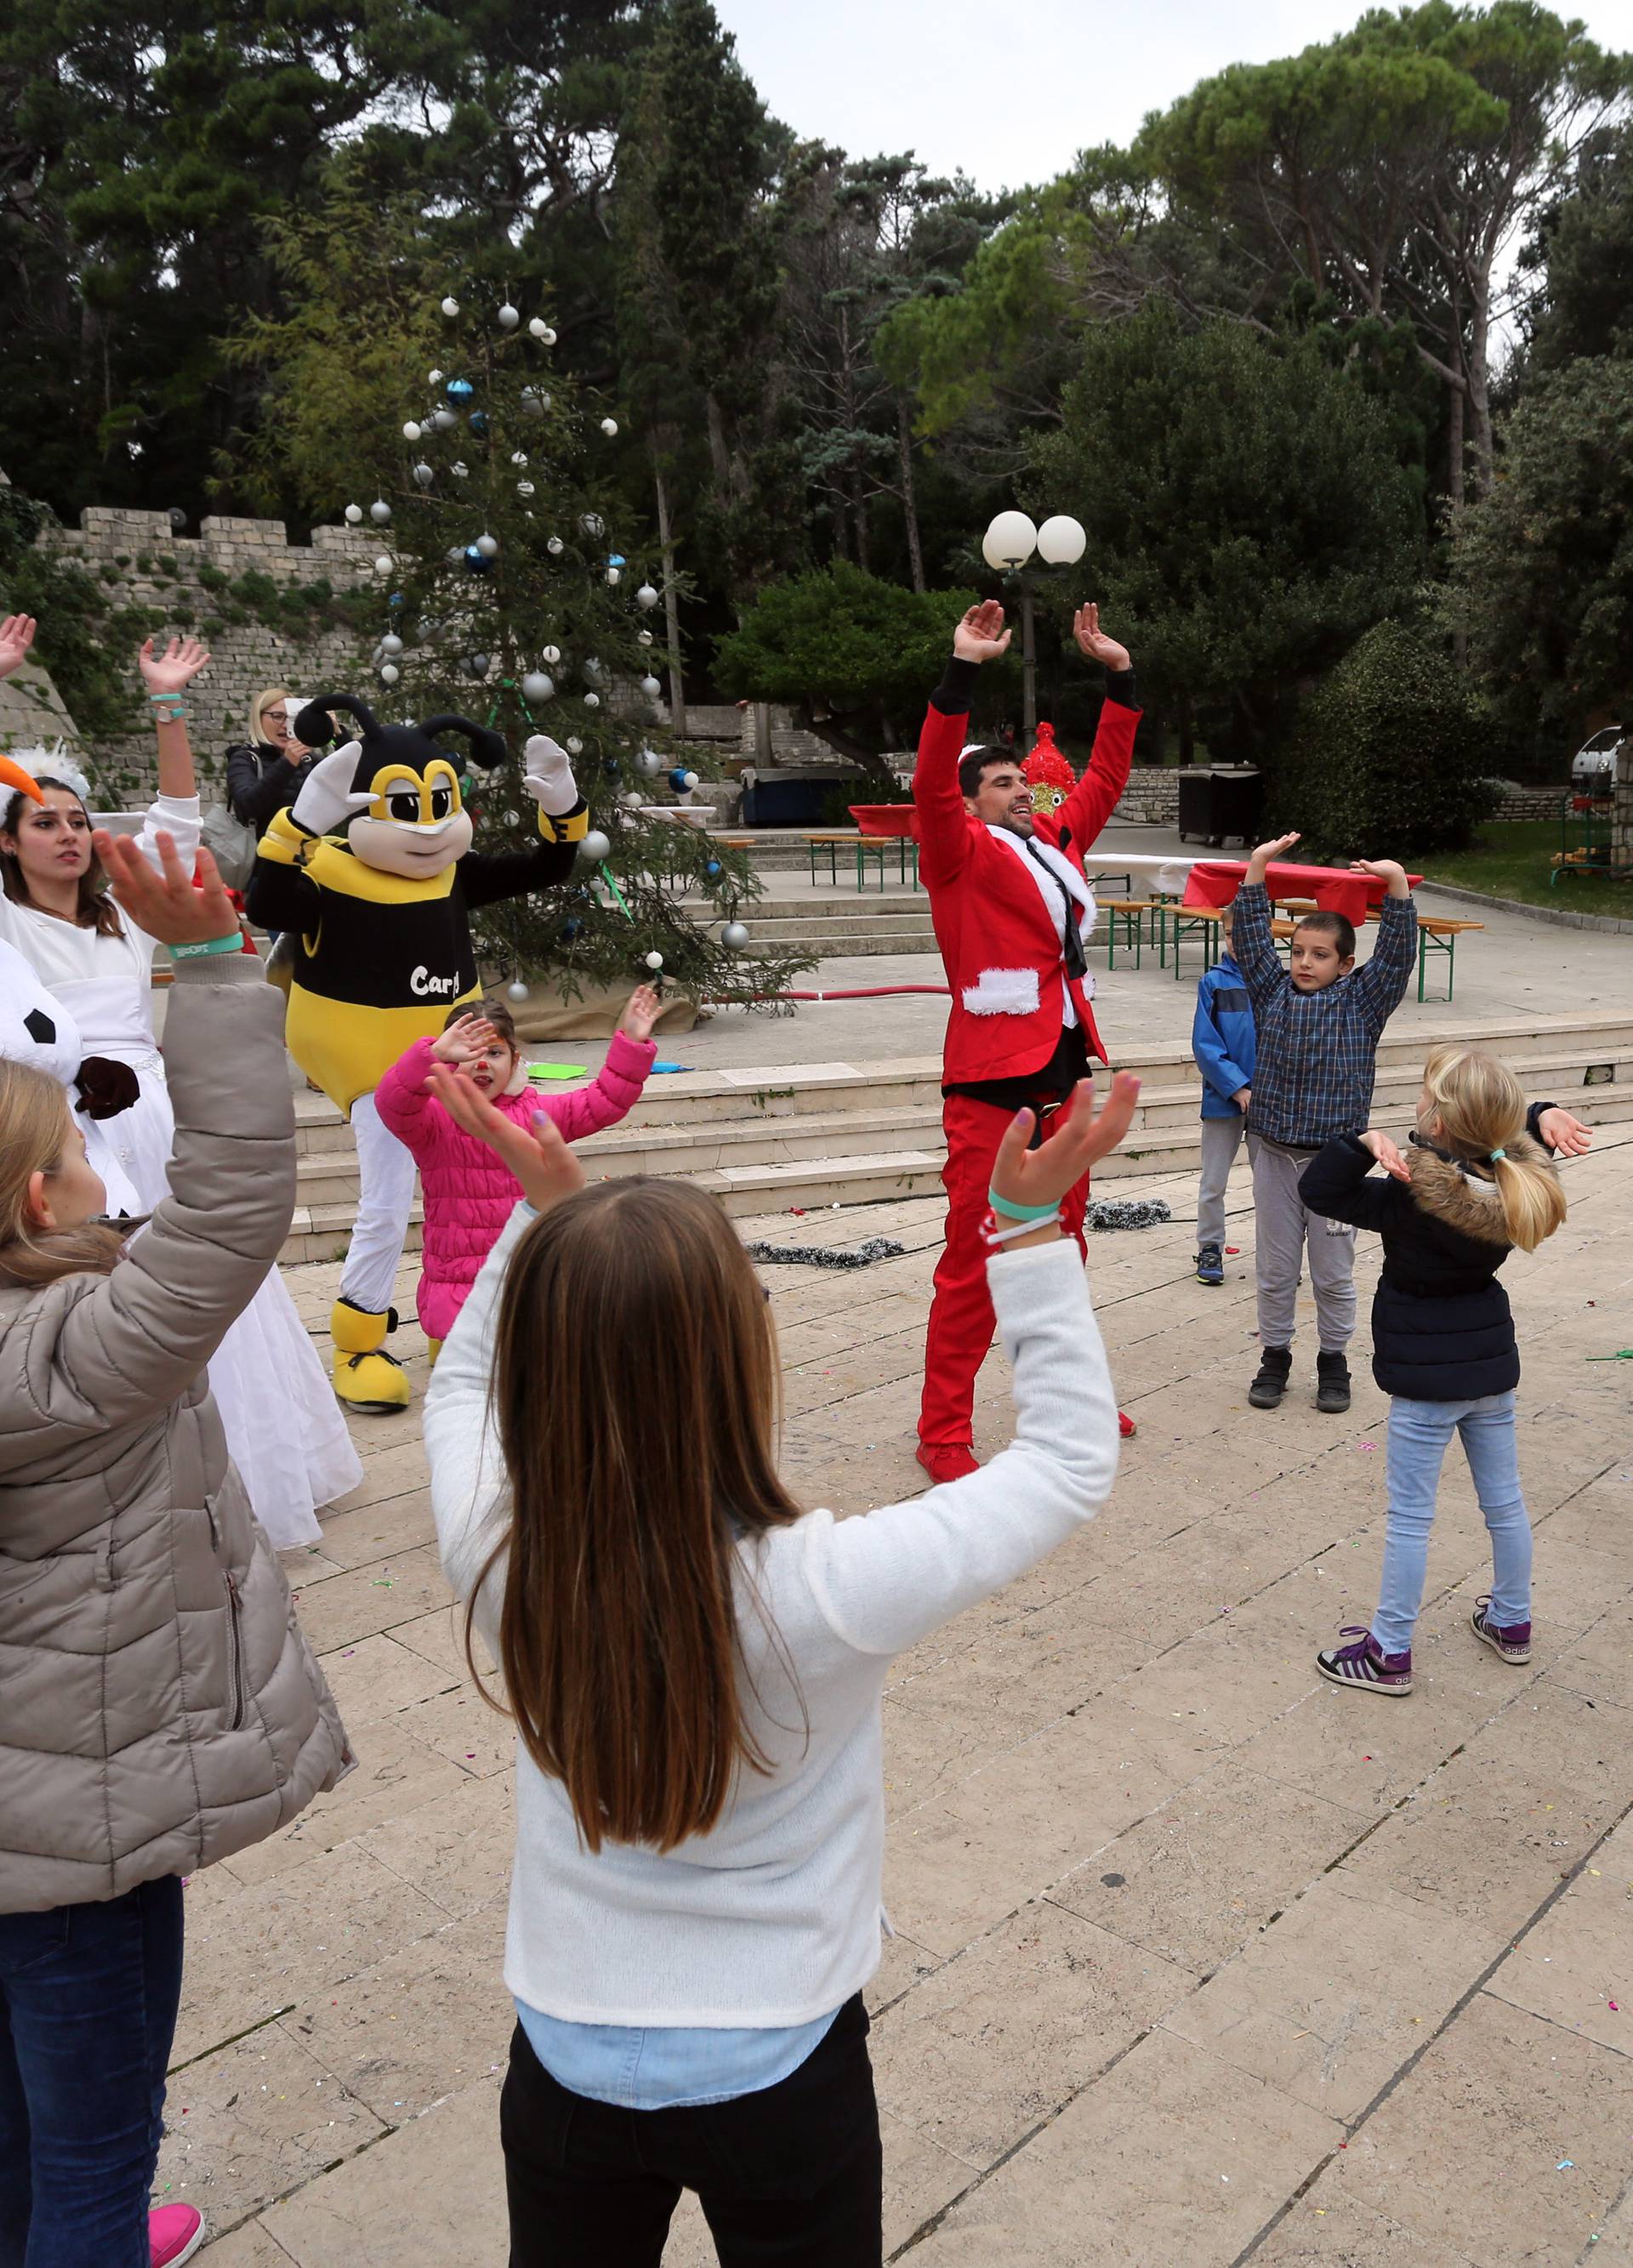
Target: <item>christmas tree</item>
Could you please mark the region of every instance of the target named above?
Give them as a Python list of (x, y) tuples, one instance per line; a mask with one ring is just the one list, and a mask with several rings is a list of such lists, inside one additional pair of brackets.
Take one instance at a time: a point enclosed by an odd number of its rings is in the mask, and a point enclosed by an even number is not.
[(444, 362), (405, 383), (399, 466), (371, 504), (348, 505), (347, 519), (379, 529), (383, 630), (374, 656), (381, 716), (462, 712), (501, 732), (511, 754), (501, 769), (468, 779), (468, 801), (481, 850), (523, 849), (534, 840), (534, 802), (521, 783), (527, 739), (545, 733), (568, 751), (591, 821), (575, 879), (567, 889), (486, 908), (472, 918), (478, 958), (518, 985), (537, 982), (565, 998), (631, 984), (658, 973), (695, 999), (773, 1007), (804, 961), (774, 947), (757, 948), (743, 917), (759, 890), (745, 855), (720, 846), (684, 813), (697, 776), (662, 726), (654, 631), (661, 597), (644, 565), (654, 548), (618, 494), (618, 419), (550, 364), (555, 335), (544, 319), (506, 306), (469, 315), (452, 294), (442, 301)]

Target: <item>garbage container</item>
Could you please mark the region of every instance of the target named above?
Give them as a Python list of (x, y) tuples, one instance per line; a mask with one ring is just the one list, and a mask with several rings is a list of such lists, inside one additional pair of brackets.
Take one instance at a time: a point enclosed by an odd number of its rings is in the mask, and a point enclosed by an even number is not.
[(1237, 836), (1248, 845), (1256, 840), (1264, 799), (1264, 776), (1253, 768), (1215, 767), (1183, 771), (1179, 780), (1179, 829), (1182, 842), (1197, 836), (1212, 847), (1221, 847), (1228, 836)]

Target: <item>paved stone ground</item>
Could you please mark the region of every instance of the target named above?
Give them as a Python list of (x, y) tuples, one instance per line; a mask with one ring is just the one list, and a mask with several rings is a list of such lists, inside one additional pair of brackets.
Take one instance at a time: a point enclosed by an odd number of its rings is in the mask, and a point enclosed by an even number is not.
[[(1381, 2268), (1633, 2261), (1633, 1430), (1627, 1368), (1587, 1360), (1633, 1343), (1629, 1137), (1612, 1128), (1600, 1152), (1569, 1168), (1571, 1219), (1541, 1253), (1509, 1269), (1525, 1353), (1520, 1455), (1538, 1535), (1535, 1659), (1524, 1672), (1502, 1667), (1466, 1629), (1488, 1562), (1466, 1472), (1449, 1464), (1418, 1646), (1419, 1690), (1396, 1709), (1319, 1685), (1312, 1651), (1371, 1606), (1383, 1516), (1385, 1401), (1363, 1375), (1347, 1419), (1312, 1411), (1313, 1335), (1301, 1336), (1292, 1398), (1277, 1414), (1250, 1412), (1252, 1221), (1245, 1176), (1233, 1186), (1230, 1281), (1209, 1292), (1189, 1276), (1191, 1186), (1141, 1182), (1175, 1205), (1171, 1227), (1097, 1238), (1090, 1272), (1122, 1398), (1142, 1425), (1104, 1516), (1039, 1569), (900, 1661), (885, 1705), (889, 1906), (897, 1927), (870, 1996), (885, 2136), (887, 2247), (926, 2268), (1340, 2263)], [(310, 1552), (290, 1555), (303, 1621), (337, 1690), (362, 1767), (292, 1830), (191, 1883), (188, 1969), (160, 2180), (211, 2217), (211, 2268), (381, 2268), (419, 2257), (496, 2267), (506, 2252), (496, 2102), (509, 2026), (499, 1969), (510, 1848), (510, 1741), (467, 1681), (431, 1534), (416, 1413), (356, 1426), (368, 1476)], [(787, 1470), (802, 1499), (853, 1512), (915, 1488), (910, 1436), (938, 1208), (922, 1201), (743, 1227), (802, 1241), (896, 1233), (907, 1253), (859, 1277), (768, 1267), (787, 1373)], [(1007, 1438), (1007, 1385), (997, 1357), (983, 1376), (977, 1447)], [(291, 1271), (313, 1327), (326, 1318), (336, 1269)], [(677, 2268), (713, 2257), (689, 2203), (665, 2256)], [(425, 1383), (424, 1343), (407, 1334), (416, 1391)]]

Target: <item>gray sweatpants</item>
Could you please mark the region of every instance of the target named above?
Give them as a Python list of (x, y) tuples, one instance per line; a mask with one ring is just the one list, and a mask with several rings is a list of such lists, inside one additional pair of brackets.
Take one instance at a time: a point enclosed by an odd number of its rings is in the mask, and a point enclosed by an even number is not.
[(1261, 1347), (1289, 1347), (1294, 1336), (1297, 1298), (1306, 1247), (1317, 1312), (1319, 1343), (1322, 1351), (1343, 1351), (1355, 1331), (1356, 1304), (1353, 1278), (1356, 1231), (1350, 1226), (1309, 1212), (1299, 1198), (1297, 1182), (1309, 1158), (1288, 1153), (1250, 1134), (1248, 1145), (1254, 1193), (1258, 1325)]
[(1223, 1248), (1226, 1233), (1225, 1195), (1229, 1176), (1245, 1130), (1245, 1115), (1234, 1109), (1230, 1118), (1204, 1116), (1201, 1121), (1201, 1165), (1196, 1239), (1199, 1249), (1208, 1245)]

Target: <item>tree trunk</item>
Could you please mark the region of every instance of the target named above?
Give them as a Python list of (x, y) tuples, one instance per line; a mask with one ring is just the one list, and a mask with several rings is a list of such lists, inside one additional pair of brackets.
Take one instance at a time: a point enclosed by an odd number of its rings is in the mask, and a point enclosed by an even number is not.
[(902, 480), (902, 501), (913, 587), (917, 593), (925, 593), (927, 587), (912, 458), (910, 418), (905, 395), (898, 394), (898, 437)]
[(864, 573), (870, 572), (870, 544), (866, 498), (863, 492), (860, 466), (853, 460), (847, 479), (855, 539), (856, 563)]
[(1454, 511), (1459, 510), (1465, 502), (1465, 424), (1466, 398), (1464, 387), (1454, 382), (1449, 387), (1448, 494)]
[(1492, 482), (1494, 461), (1493, 421), (1489, 396), (1489, 342), (1490, 304), (1489, 277), (1481, 273), (1474, 278), (1474, 301), (1467, 369), (1469, 406), (1472, 416), (1476, 497), (1485, 495)]
[(687, 723), (677, 603), (675, 586), (675, 558), (666, 489), (654, 449), (654, 471), (656, 511), (661, 554), (670, 683), (670, 720), (672, 731), (683, 741), (687, 730)]

